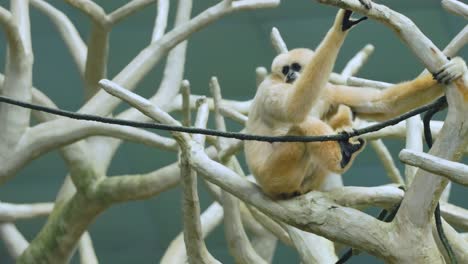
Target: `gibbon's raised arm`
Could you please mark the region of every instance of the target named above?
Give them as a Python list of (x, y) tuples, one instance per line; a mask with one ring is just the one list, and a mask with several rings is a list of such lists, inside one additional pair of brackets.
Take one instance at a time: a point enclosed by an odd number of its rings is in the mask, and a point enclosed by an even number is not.
[(464, 60), (458, 57), (448, 62), (434, 77), (430, 74), (424, 74), (411, 81), (403, 82), (382, 90), (372, 88), (360, 87), (354, 87), (339, 85), (329, 85), (327, 88), (328, 96), (332, 104), (343, 104), (348, 105), (357, 116), (361, 118), (379, 121), (386, 120), (395, 117), (413, 109), (429, 103), (443, 95), (444, 91), (443, 87), (440, 83), (447, 84), (459, 78), (467, 69)]
[(347, 31), (342, 30), (342, 22), (344, 18), (345, 10), (340, 10), (337, 15), (332, 27), (327, 33), (325, 37), (316, 50), (314, 54), (311, 62), (306, 65), (304, 70), (298, 79), (293, 83), (293, 88), (288, 91), (285, 98), (287, 107), (286, 112), (289, 120), (300, 121), (304, 120), (309, 113), (312, 107), (320, 96), (328, 81), (329, 76), (333, 69), (337, 56), (347, 34)]
[(326, 85), (330, 74), (333, 68), (339, 50), (343, 43), (347, 33), (350, 28), (364, 19), (354, 20), (350, 19), (352, 12), (345, 10), (340, 10), (337, 15), (333, 25), (315, 52), (307, 49), (296, 49), (286, 53), (278, 55), (274, 60), (272, 64), (272, 74), (259, 86), (257, 97), (262, 98), (263, 110), (265, 114), (270, 115), (279, 121), (293, 123), (297, 123), (305, 120), (312, 107), (320, 96)]

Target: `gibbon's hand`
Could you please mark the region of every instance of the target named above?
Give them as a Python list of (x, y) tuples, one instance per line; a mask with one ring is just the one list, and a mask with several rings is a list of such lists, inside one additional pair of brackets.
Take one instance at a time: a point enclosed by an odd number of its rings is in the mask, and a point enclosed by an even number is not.
[(433, 74), (433, 78), (438, 82), (441, 84), (448, 84), (462, 76), (467, 70), (468, 70), (464, 60), (460, 57), (456, 57), (450, 60), (449, 58), (449, 62), (442, 66), (440, 70), (436, 73)]
[(367, 17), (366, 16), (362, 17), (357, 20), (351, 20), (350, 18), (352, 14), (352, 11), (350, 10), (346, 10), (343, 17), (342, 26), (342, 31), (346, 31), (348, 30), (355, 25), (367, 19)]
[[(364, 147), (366, 143), (366, 141), (365, 140), (361, 138), (357, 138), (357, 142), (353, 142), (348, 139), (346, 140), (341, 140), (337, 142), (339, 143), (341, 150), (342, 158), (340, 164), (341, 168), (345, 168), (351, 160), (354, 153), (356, 152), (360, 152)], [(341, 134), (349, 134), (345, 131), (341, 132), (339, 133)]]

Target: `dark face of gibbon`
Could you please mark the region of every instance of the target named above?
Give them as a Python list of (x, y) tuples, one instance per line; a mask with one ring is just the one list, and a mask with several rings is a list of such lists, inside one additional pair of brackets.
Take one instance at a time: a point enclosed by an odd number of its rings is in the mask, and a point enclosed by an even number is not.
[(278, 55), (273, 61), (272, 66), (272, 74), (282, 79), (286, 83), (292, 84), (300, 75), (305, 66), (310, 62), (314, 53), (310, 49), (300, 48)]

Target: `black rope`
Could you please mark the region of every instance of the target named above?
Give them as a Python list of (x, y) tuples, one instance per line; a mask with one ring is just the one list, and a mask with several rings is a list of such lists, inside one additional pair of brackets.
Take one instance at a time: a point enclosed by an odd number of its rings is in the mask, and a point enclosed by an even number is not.
[(157, 123), (139, 122), (126, 120), (79, 113), (58, 109), (51, 108), (12, 99), (4, 96), (0, 96), (0, 102), (2, 102), (30, 109), (66, 117), (73, 119), (91, 121), (141, 128), (154, 129), (195, 134), (200, 134), (245, 140), (271, 142), (312, 142), (335, 141), (348, 140), (349, 138), (377, 131), (388, 126), (394, 125), (408, 118), (438, 107), (442, 103), (439, 99), (432, 103), (415, 109), (397, 117), (384, 122), (379, 123), (347, 133), (343, 133), (330, 135), (316, 136), (296, 136), (292, 135), (276, 136), (268, 136), (247, 134), (236, 132), (226, 132), (209, 129), (191, 127), (168, 125)]

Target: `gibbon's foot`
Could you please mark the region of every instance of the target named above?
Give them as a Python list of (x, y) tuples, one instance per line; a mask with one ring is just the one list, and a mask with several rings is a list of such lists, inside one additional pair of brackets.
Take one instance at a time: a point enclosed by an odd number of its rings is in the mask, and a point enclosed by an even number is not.
[(279, 199), (284, 200), (296, 197), (301, 195), (301, 192), (299, 191), (295, 191), (291, 193), (280, 193), (278, 196)]
[(371, 9), (372, 5), (372, 1), (370, 0), (359, 0), (360, 3), (367, 9)]
[(339, 144), (341, 149), (342, 158), (340, 164), (341, 168), (345, 168), (351, 160), (353, 156), (354, 153), (362, 149), (365, 144), (365, 140), (361, 138), (358, 138), (356, 143), (353, 143), (347, 140), (346, 141), (342, 140), (338, 141)]
[(342, 31), (345, 31), (349, 29), (355, 25), (367, 19), (367, 17), (366, 16), (362, 17), (357, 20), (351, 20), (350, 18), (352, 14), (352, 11), (350, 10), (345, 10), (345, 13), (343, 17), (342, 26)]
[(448, 84), (455, 80), (463, 75), (466, 70), (467, 72), (467, 67), (464, 60), (460, 57), (456, 57), (450, 60), (449, 61), (449, 62), (442, 66), (442, 67), (438, 72), (433, 74), (433, 78), (438, 82), (442, 84)]

